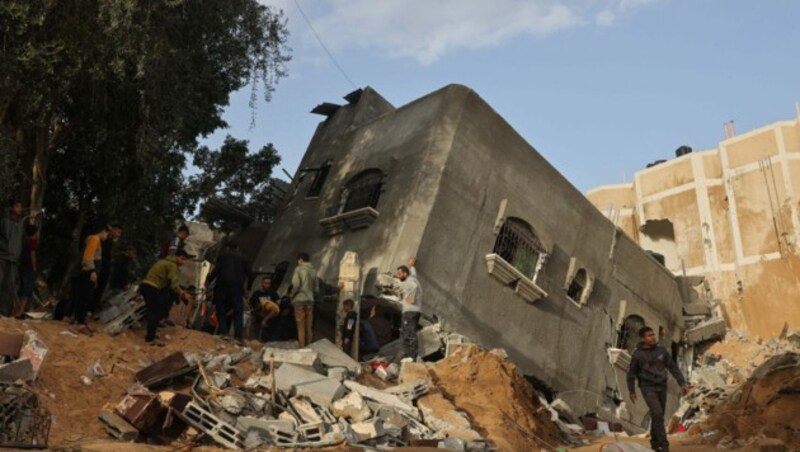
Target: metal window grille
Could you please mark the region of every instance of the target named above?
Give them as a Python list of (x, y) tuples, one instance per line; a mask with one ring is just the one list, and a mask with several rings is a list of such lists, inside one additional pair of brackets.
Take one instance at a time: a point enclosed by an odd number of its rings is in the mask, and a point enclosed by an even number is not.
[(0, 447), (35, 449), (42, 449), (47, 448), (51, 422), (51, 414), (40, 406), (36, 394), (25, 388), (7, 385), (0, 385)]
[(526, 276), (532, 279), (535, 275), (537, 264), (541, 256), (545, 251), (543, 246), (539, 240), (534, 234), (530, 226), (525, 222), (520, 219), (510, 218), (505, 221), (498, 234), (494, 245), (493, 252), (498, 255)]
[(347, 197), (344, 206), (343, 212), (355, 210), (360, 208), (369, 207), (376, 208), (382, 191), (384, 177), (383, 173), (378, 170), (366, 170), (358, 175), (346, 185)]

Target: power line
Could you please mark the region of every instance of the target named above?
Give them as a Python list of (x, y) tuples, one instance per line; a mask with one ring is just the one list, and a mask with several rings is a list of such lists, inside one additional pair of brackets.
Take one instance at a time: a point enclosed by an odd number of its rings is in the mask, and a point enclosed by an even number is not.
[(338, 63), (332, 54), (328, 49), (304, 12), (300, 5), (298, 0), (294, 0), (294, 2), (299, 11), (301, 15), (316, 38), (320, 45), (336, 67), (347, 81), (352, 85), (354, 89), (357, 89), (358, 87), (350, 78), (344, 70)]

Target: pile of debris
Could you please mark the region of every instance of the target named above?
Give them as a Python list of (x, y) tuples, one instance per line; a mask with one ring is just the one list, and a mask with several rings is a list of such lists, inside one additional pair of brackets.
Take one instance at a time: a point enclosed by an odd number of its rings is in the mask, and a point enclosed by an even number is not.
[(47, 448), (51, 418), (45, 407), (40, 406), (38, 397), (28, 385), (35, 380), (48, 349), (39, 339), (35, 332), (28, 330), (25, 334), (19, 333), (12, 334), (0, 333), (0, 447), (19, 448)]
[[(295, 342), (270, 343), (258, 351), (246, 348), (235, 354), (174, 353), (136, 373), (134, 383), (119, 403), (108, 406), (98, 417), (113, 438), (128, 441), (147, 439), (163, 443), (201, 444), (210, 441), (230, 449), (251, 449), (259, 447), (321, 447), (345, 444), (382, 448), (409, 446), (443, 447), (450, 450), (479, 451), (495, 448), (506, 450), (537, 450), (542, 447), (553, 448), (563, 441), (561, 431), (551, 419), (551, 411), (539, 402), (530, 384), (516, 373), (514, 365), (498, 354), (482, 351), (472, 344), (451, 352), (451, 356), (434, 364), (405, 360), (398, 367), (378, 357), (363, 366), (324, 338), (301, 350)], [(254, 371), (247, 376), (237, 364), (248, 361)], [(192, 384), (185, 390), (176, 389), (188, 378)]]
[(780, 442), (787, 445), (800, 446), (800, 357), (800, 333), (783, 334), (778, 338), (765, 341), (759, 339), (752, 341), (745, 335), (729, 329), (726, 341), (712, 346), (695, 360), (691, 374), (692, 392), (682, 399), (682, 404), (671, 420), (670, 427), (673, 432), (688, 430), (690, 434), (703, 436), (706, 442), (717, 444), (724, 448), (738, 448), (762, 443), (767, 440)]

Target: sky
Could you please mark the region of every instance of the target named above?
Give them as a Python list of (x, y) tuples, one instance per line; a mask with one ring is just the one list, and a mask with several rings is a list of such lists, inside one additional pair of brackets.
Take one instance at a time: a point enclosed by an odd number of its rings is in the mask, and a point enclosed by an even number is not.
[[(233, 93), (223, 116), (230, 126), (202, 139), (204, 144), (217, 148), (227, 135), (249, 140), (252, 151), (272, 142), (282, 156), (281, 168), (293, 175), (321, 117), (308, 112), (320, 102), (346, 103), (341, 97), (359, 87), (370, 86), (397, 107), (454, 82), (467, 85), (479, 94), (574, 185), (583, 192), (599, 185), (631, 181), (632, 175), (654, 160), (674, 158), (677, 147), (687, 144), (696, 150), (713, 149), (724, 136), (723, 123), (734, 119), (738, 133), (797, 116), (796, 103), (800, 98), (800, 3), (795, 0), (431, 0), (259, 0), (285, 12), (293, 58), (270, 103), (259, 102), (254, 112), (249, 106), (250, 88)], [(303, 19), (298, 4), (346, 76), (338, 70)]]

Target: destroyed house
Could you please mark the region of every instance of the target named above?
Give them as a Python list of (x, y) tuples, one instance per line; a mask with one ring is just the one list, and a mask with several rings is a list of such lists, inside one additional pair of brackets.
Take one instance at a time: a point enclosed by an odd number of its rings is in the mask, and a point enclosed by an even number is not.
[[(645, 323), (661, 333), (662, 339), (677, 355), (682, 334), (682, 308), (687, 293), (673, 275), (618, 229), (477, 94), (463, 85), (449, 85), (397, 109), (369, 87), (346, 96), (347, 105), (322, 104), (313, 111), (326, 116), (317, 128), (285, 200), (255, 262), (256, 272), (292, 271), (298, 251), (308, 251), (320, 277), (329, 287), (337, 284), (340, 261), (347, 250), (358, 253), (362, 270), (363, 296), (380, 296), (376, 281), (414, 256), (424, 294), (423, 315), (438, 319), (447, 331), (457, 332), (486, 347), (502, 347), (522, 371), (549, 386), (576, 411), (619, 420), (632, 431), (648, 426), (643, 401), (632, 407), (624, 384), (627, 353), (616, 348), (632, 350), (638, 341), (637, 329)], [(319, 302), (319, 312), (330, 311), (335, 303)], [(669, 410), (678, 408), (672, 395)]]

